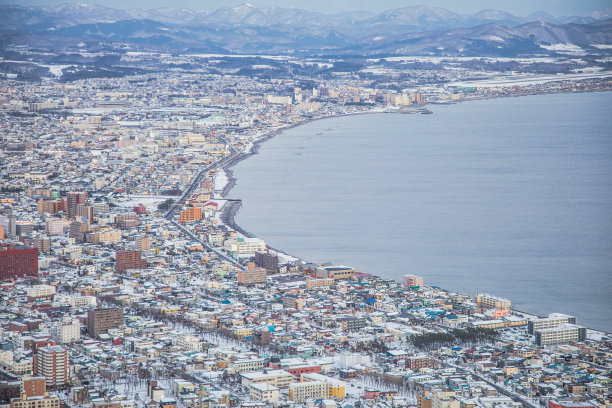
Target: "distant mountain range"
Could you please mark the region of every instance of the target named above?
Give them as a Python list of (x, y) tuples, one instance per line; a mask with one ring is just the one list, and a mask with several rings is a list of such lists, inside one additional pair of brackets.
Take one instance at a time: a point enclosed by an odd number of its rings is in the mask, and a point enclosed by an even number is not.
[(386, 54), (443, 55), (476, 55), (509, 56), (541, 54), (551, 55), (564, 50), (607, 50), (612, 42), (612, 9), (599, 11), (586, 16), (554, 17), (541, 11), (523, 18), (499, 10), (484, 10), (474, 14), (461, 15), (442, 8), (423, 6), (413, 6), (390, 10), (375, 15), (369, 12), (355, 12), (327, 15), (296, 8), (259, 8), (247, 3), (236, 7), (225, 7), (215, 10), (198, 10), (169, 8), (118, 10), (96, 5), (72, 3), (53, 7), (26, 7), (15, 5), (0, 5), (0, 47), (23, 45), (61, 50), (82, 47), (122, 46), (126, 48), (175, 52), (272, 53), (381, 55)]

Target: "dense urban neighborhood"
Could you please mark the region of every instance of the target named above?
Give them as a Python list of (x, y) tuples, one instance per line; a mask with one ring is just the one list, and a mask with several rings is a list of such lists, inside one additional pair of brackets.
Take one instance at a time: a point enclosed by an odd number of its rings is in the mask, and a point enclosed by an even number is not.
[[(294, 407), (325, 408), (404, 407), (437, 408), (507, 407), (592, 408), (612, 407), (612, 335), (582, 326), (575, 316), (557, 313), (542, 317), (516, 310), (510, 300), (491, 294), (464, 295), (434, 285), (423, 272), (406, 269), (402, 283), (322, 259), (300, 259), (274, 248), (237, 225), (234, 218), (242, 203), (227, 196), (235, 181), (230, 167), (257, 151), (259, 144), (290, 127), (329, 117), (367, 113), (434, 115), (436, 104), (465, 103), (477, 99), (550, 93), (610, 91), (612, 83), (607, 57), (584, 60), (574, 55), (522, 59), (432, 57), (349, 59), (169, 53), (120, 49), (68, 52), (49, 63), (36, 62), (46, 51), (15, 46), (0, 63), (0, 268), (0, 407), (21, 408), (91, 407), (96, 408), (232, 408)], [(555, 63), (561, 72), (536, 72)], [(16, 54), (30, 58), (21, 67)]]

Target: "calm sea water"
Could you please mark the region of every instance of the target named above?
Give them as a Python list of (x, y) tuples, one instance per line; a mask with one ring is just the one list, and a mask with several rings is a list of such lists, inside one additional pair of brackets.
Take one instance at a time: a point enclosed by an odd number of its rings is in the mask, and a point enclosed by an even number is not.
[(238, 181), (230, 196), (244, 200), (236, 222), (271, 245), (310, 262), (330, 262), (357, 267), (360, 271), (398, 280), (405, 274), (422, 275), (427, 283), (462, 293), (486, 292), (511, 299), (515, 308), (542, 315), (552, 312), (575, 314), (579, 324), (612, 332), (612, 92), (603, 93), (546, 95), (469, 102), (447, 106), (432, 106), (433, 115), (374, 114), (335, 118), (313, 122), (287, 131), (262, 145), (259, 153), (233, 168)]

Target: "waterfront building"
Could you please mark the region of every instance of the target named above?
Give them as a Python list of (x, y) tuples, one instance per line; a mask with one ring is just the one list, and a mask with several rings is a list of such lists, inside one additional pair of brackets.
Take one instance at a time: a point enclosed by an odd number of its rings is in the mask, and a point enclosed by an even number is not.
[(479, 308), (488, 309), (494, 309), (510, 311), (511, 305), (511, 301), (507, 299), (487, 294), (476, 294), (476, 301)]
[(357, 273), (357, 269), (345, 266), (322, 266), (316, 268), (315, 273), (315, 277), (321, 279), (332, 279), (336, 280), (349, 279), (354, 279)]
[(535, 332), (535, 340), (537, 345), (550, 345), (567, 343), (571, 341), (583, 341), (586, 337), (586, 328), (577, 325), (566, 323), (552, 328), (537, 330)]
[(403, 285), (405, 290), (407, 290), (414, 287), (422, 287), (423, 285), (423, 277), (412, 275), (404, 275)]
[(278, 269), (279, 261), (278, 255), (274, 254), (270, 254), (269, 252), (255, 252), (255, 264), (260, 267), (265, 268), (269, 274), (274, 274), (278, 273)]
[(576, 324), (576, 318), (572, 316), (564, 314), (558, 313), (552, 313), (546, 318), (541, 318), (529, 320), (528, 325), (528, 330), (529, 334), (535, 334), (535, 331), (545, 329), (554, 328), (567, 323)]

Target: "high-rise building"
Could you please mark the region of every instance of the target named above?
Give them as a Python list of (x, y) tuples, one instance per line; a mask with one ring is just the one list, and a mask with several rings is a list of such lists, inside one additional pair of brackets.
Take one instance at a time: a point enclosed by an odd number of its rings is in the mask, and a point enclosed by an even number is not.
[(76, 217), (84, 219), (87, 223), (91, 223), (93, 219), (93, 206), (85, 204), (77, 204), (76, 207)]
[(249, 263), (247, 269), (238, 271), (237, 278), (238, 284), (248, 286), (258, 284), (266, 283), (267, 273), (266, 269), (262, 268), (256, 267), (254, 263)]
[(63, 232), (64, 227), (64, 223), (61, 219), (55, 218), (48, 218), (45, 222), (45, 231), (50, 235), (61, 235)]
[(21, 236), (25, 236), (31, 234), (33, 231), (33, 227), (34, 227), (32, 222), (23, 221), (19, 221), (16, 224), (15, 232), (16, 231), (15, 235), (21, 237)]
[(0, 248), (0, 279), (10, 279), (28, 276), (38, 276), (38, 248), (27, 247), (23, 246), (16, 246), (2, 245)]
[(17, 228), (16, 230), (17, 222), (16, 216), (12, 215), (9, 215), (8, 227), (8, 231), (7, 231), (9, 236), (15, 236), (17, 233)]
[(68, 344), (80, 340), (81, 336), (80, 327), (80, 323), (77, 318), (65, 317), (62, 321), (55, 324), (51, 329), (51, 333), (54, 338), (57, 341), (64, 344)]
[(269, 252), (255, 252), (255, 264), (267, 270), (269, 274), (276, 274), (280, 271), (278, 267), (279, 263), (278, 255), (274, 254), (270, 254)]
[(86, 235), (89, 230), (89, 224), (85, 222), (75, 221), (70, 224), (70, 230), (69, 234), (70, 238), (74, 238), (76, 242), (84, 242)]
[(202, 208), (198, 207), (192, 207), (180, 212), (179, 217), (179, 222), (181, 223), (185, 223), (197, 220), (201, 220), (203, 217), (203, 213)]
[(116, 253), (116, 272), (119, 273), (129, 269), (144, 269), (148, 266), (146, 260), (141, 258), (141, 250), (117, 250)]
[(145, 250), (149, 250), (151, 247), (151, 239), (152, 238), (139, 236), (135, 238), (134, 245), (135, 249), (140, 251)]
[(77, 206), (79, 204), (85, 204), (87, 200), (87, 192), (67, 192), (67, 210), (69, 218), (73, 218), (76, 216)]
[(124, 325), (123, 314), (123, 310), (119, 308), (99, 308), (101, 309), (89, 310), (88, 313), (88, 334), (91, 336), (97, 336), (98, 334), (107, 333), (109, 329), (118, 328)]
[(49, 387), (62, 387), (68, 383), (69, 379), (69, 359), (68, 350), (60, 346), (46, 346), (38, 349), (34, 357), (33, 368), (34, 374), (45, 378), (46, 384)]
[(51, 242), (49, 238), (50, 237), (43, 236), (39, 236), (34, 241), (37, 247), (39, 252), (41, 252), (46, 253), (50, 251), (51, 247)]
[(45, 213), (53, 214), (57, 213), (61, 211), (66, 211), (66, 203), (64, 199), (56, 200), (47, 200), (42, 198), (37, 201), (38, 212), (42, 214)]

